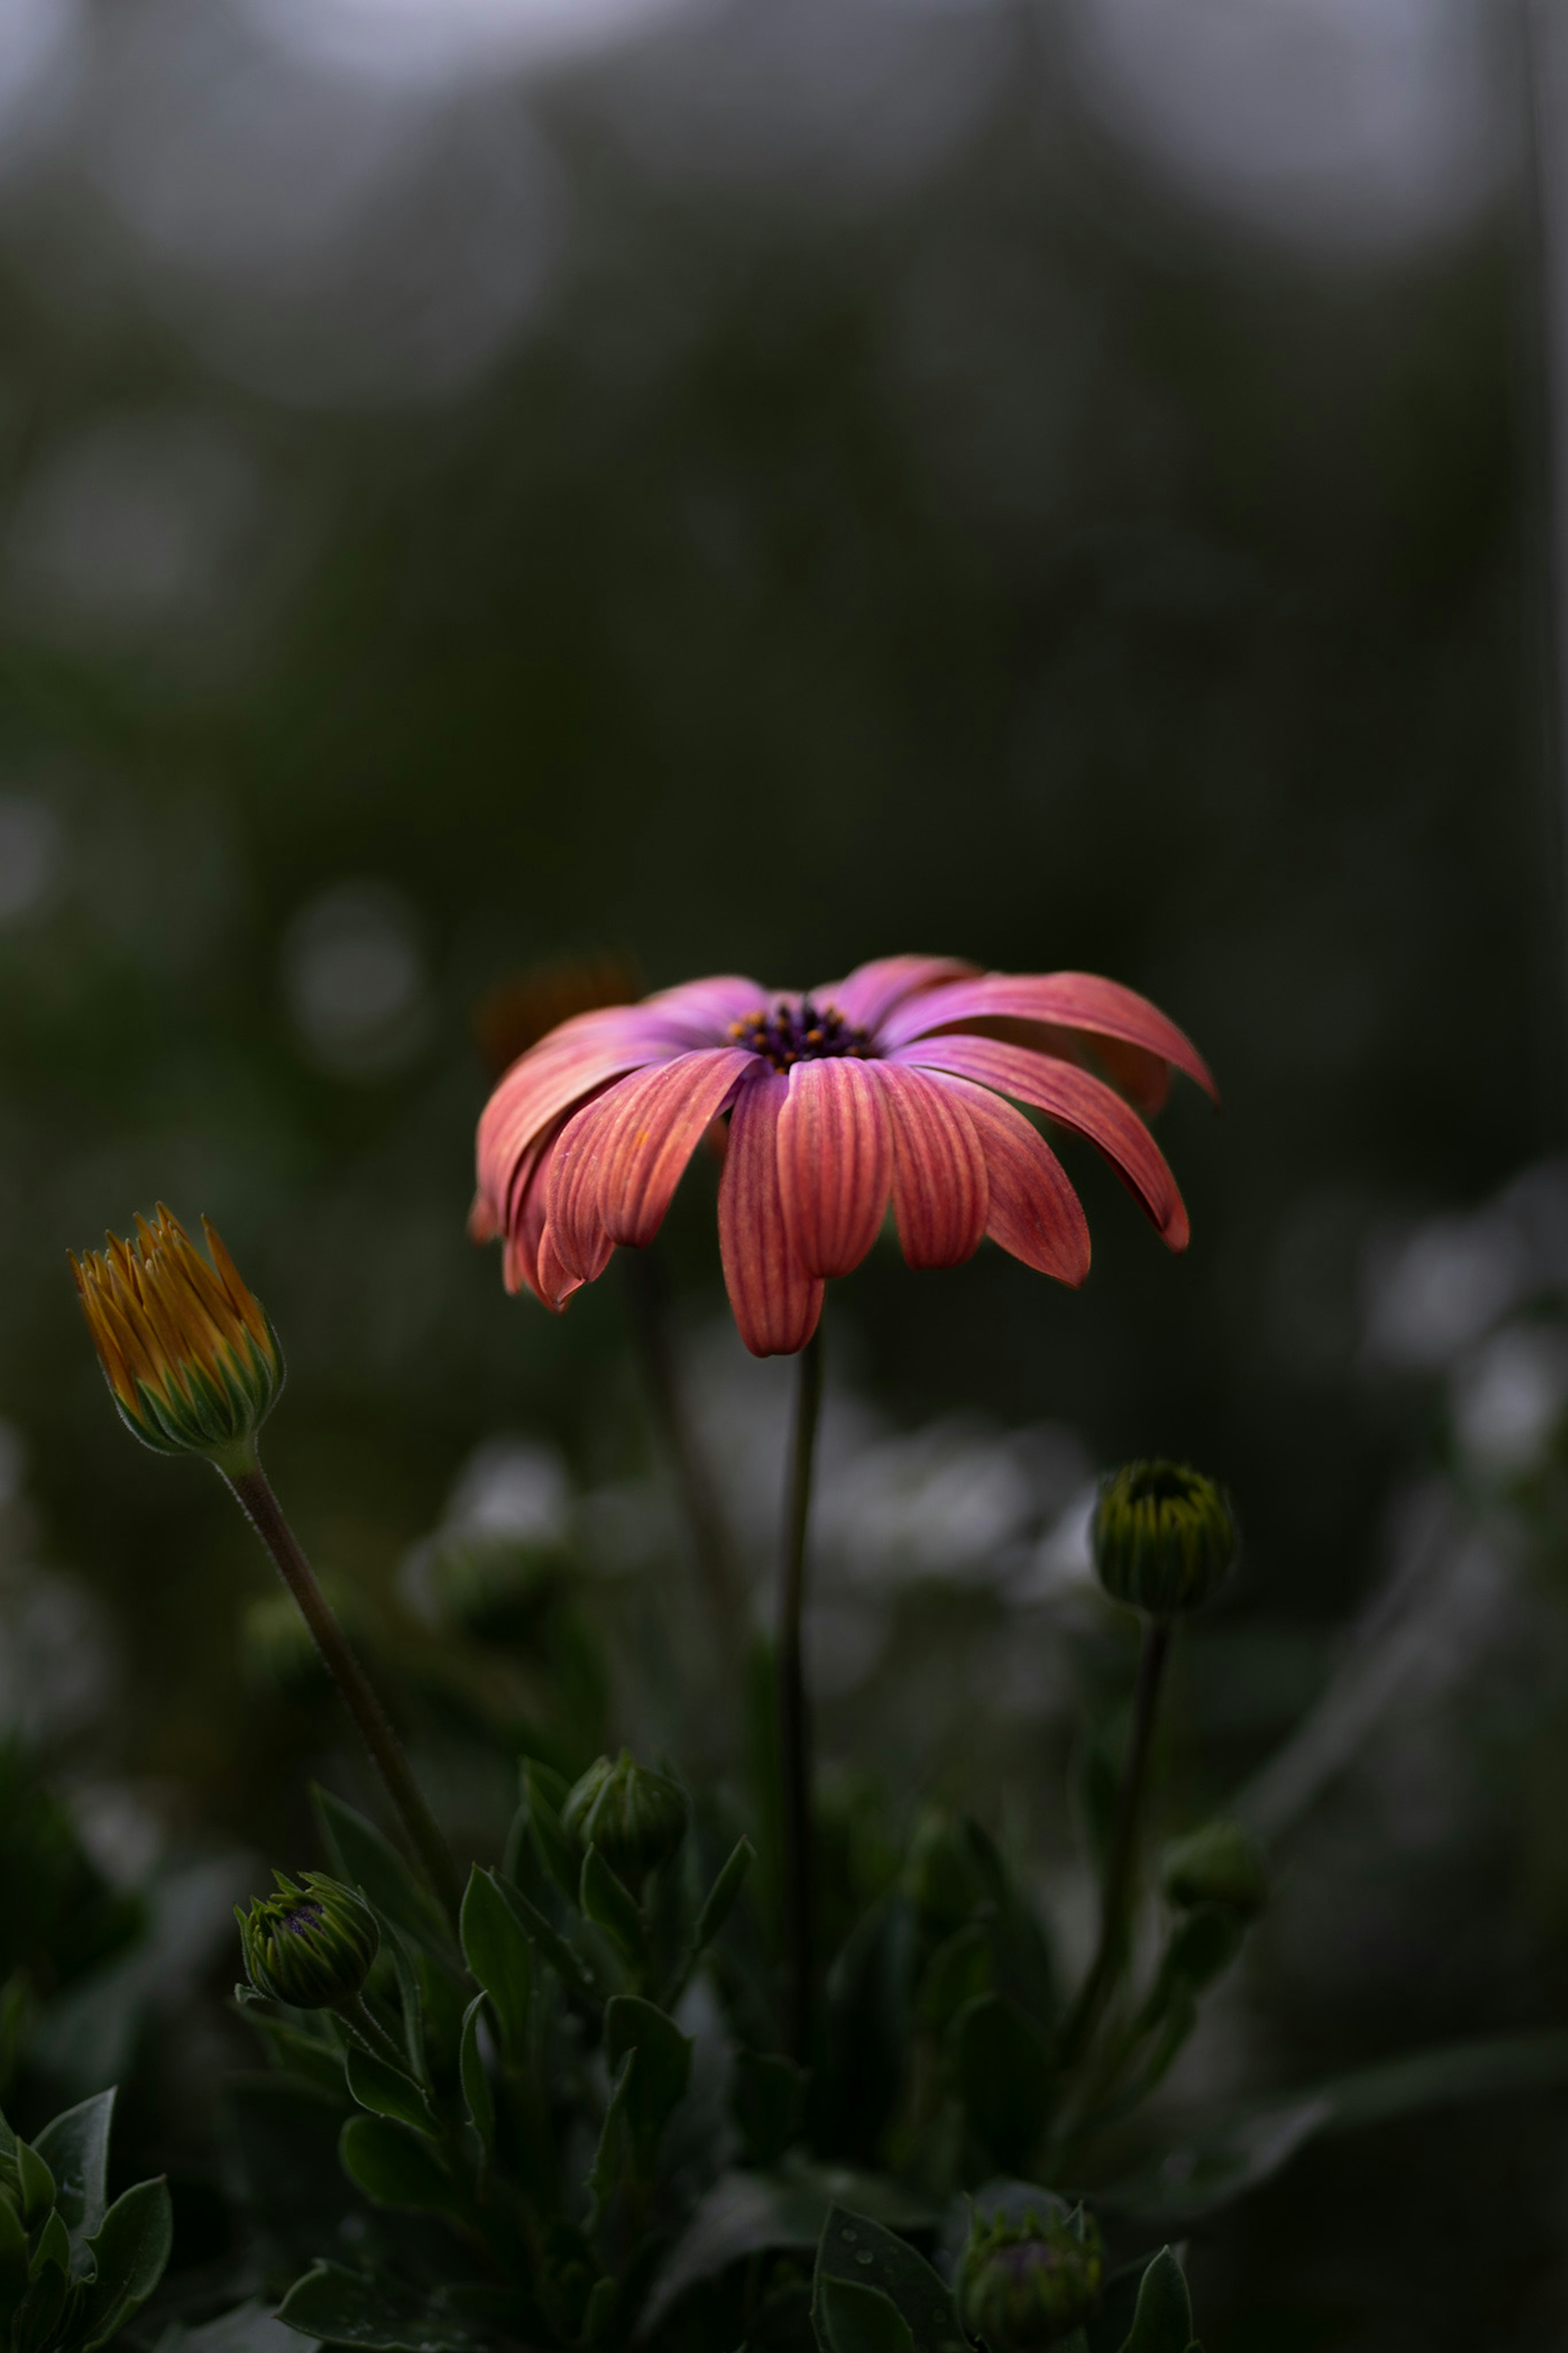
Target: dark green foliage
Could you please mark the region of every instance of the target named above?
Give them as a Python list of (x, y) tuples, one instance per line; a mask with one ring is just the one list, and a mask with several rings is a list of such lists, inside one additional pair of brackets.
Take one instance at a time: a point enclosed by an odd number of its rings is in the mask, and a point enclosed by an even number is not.
[(172, 2247), (173, 2229), (169, 2193), (163, 2179), (140, 2182), (107, 2203), (109, 2135), (114, 2095), (110, 2092), (51, 2120), (32, 2146), (18, 2138), (0, 2116), (0, 2344), (10, 2353), (98, 2353), (146, 2304), (163, 2277)]

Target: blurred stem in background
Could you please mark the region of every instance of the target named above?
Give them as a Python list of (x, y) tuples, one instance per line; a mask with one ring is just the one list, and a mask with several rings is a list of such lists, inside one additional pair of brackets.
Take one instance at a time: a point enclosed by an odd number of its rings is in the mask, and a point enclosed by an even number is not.
[(787, 2041), (792, 2053), (802, 2066), (810, 2063), (814, 2032), (813, 1968), (813, 1861), (811, 1733), (804, 1676), (803, 1630), (809, 1507), (823, 1387), (823, 1334), (821, 1323), (800, 1356), (791, 1458), (785, 1493), (776, 1662), (776, 1685), (781, 1776), (784, 1915), (787, 1995)]
[(378, 1770), (434, 1889), (449, 1915), (457, 1917), (460, 1890), (453, 1860), (389, 1720), (287, 1521), (272, 1488), (258, 1461), (249, 1468), (232, 1470), (218, 1466), (267, 1548), (303, 1618)]

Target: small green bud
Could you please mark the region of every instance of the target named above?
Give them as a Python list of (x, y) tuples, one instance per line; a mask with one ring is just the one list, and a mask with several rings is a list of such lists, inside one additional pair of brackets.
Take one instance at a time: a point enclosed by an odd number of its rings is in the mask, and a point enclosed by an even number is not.
[(685, 1791), (668, 1777), (637, 1764), (625, 1748), (616, 1761), (600, 1757), (574, 1784), (562, 1805), (562, 1830), (584, 1848), (592, 1842), (624, 1883), (637, 1894), (647, 1874), (668, 1860), (681, 1845), (690, 1812)]
[(361, 1993), (379, 1947), (379, 1929), (368, 1905), (353, 1890), (321, 1873), (304, 1873), (300, 1885), (275, 1871), (279, 1893), (254, 1900), (247, 1914), (237, 1906), (246, 1969), (255, 1990), (262, 1995), (301, 2010), (342, 2008)]
[(1162, 1885), (1170, 1904), (1187, 1911), (1206, 1905), (1218, 1905), (1249, 1920), (1264, 1907), (1269, 1893), (1267, 1860), (1260, 1845), (1240, 1823), (1218, 1819), (1167, 1846), (1162, 1862)]
[(970, 1922), (985, 1894), (967, 1841), (963, 1819), (946, 1809), (929, 1808), (921, 1815), (911, 1841), (904, 1869), (904, 1892), (921, 1924), (938, 1941), (944, 1939)]
[(1093, 2314), (1100, 2300), (1104, 2280), (1103, 2250), (1098, 2226), (1081, 2207), (1069, 2213), (1058, 2200), (1042, 2211), (1028, 2210), (1017, 2221), (1000, 2217), (987, 2224), (976, 2216), (959, 2274), (959, 2306), (967, 2332), (983, 2339), (990, 2353), (1035, 2353), (1071, 2335)]
[(494, 1643), (522, 1643), (537, 1631), (540, 1622), (568, 1578), (570, 1559), (560, 1546), (531, 1544), (506, 1536), (481, 1533), (441, 1542), (434, 1550), (428, 1572), (431, 1591), (445, 1620), (478, 1641)]
[(1103, 1481), (1090, 1534), (1095, 1564), (1101, 1585), (1113, 1599), (1159, 1619), (1200, 1607), (1220, 1589), (1235, 1561), (1238, 1538), (1233, 1509), (1223, 1487), (1186, 1467), (1161, 1460), (1131, 1463)]

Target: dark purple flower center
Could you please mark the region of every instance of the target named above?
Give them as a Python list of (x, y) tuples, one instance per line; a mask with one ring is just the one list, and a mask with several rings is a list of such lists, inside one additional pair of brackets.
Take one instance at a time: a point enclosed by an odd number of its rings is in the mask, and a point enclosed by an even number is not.
[(298, 1936), (310, 1936), (319, 1927), (324, 1916), (324, 1908), (321, 1902), (313, 1898), (306, 1900), (285, 1915), (281, 1924), (282, 1927)]
[(783, 1004), (771, 1009), (762, 1008), (731, 1024), (730, 1035), (738, 1044), (769, 1060), (776, 1071), (784, 1071), (799, 1062), (829, 1058), (868, 1058), (875, 1052), (868, 1032), (851, 1024), (831, 1005), (819, 1006), (807, 997), (797, 1008)]

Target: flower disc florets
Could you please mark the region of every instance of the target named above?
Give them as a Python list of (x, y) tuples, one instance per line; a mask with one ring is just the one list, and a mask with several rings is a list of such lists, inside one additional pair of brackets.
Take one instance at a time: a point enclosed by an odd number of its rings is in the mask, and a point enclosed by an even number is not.
[(1020, 2219), (975, 2222), (959, 2274), (959, 2299), (964, 2325), (971, 2335), (982, 2338), (991, 2353), (1037, 2353), (1072, 2334), (1093, 2314), (1100, 2300), (1105, 2274), (1100, 2234), (1092, 2218), (1081, 2209), (1026, 2212)]
[(89, 1328), (121, 1417), (135, 1436), (157, 1451), (199, 1453), (230, 1470), (254, 1462), (253, 1436), (277, 1400), (285, 1381), (281, 1350), (266, 1313), (242, 1280), (211, 1222), (202, 1219), (210, 1259), (204, 1258), (167, 1208), (160, 1203), (153, 1227), (138, 1216), (133, 1240), (108, 1234), (106, 1250), (69, 1258)]
[(614, 1873), (634, 1892), (639, 1891), (647, 1873), (667, 1861), (679, 1850), (686, 1832), (690, 1807), (685, 1792), (672, 1778), (637, 1764), (626, 1749), (616, 1761), (601, 1757), (570, 1790), (562, 1809), (562, 1828), (584, 1845), (595, 1844)]
[(1104, 1481), (1091, 1529), (1092, 1552), (1100, 1584), (1113, 1599), (1159, 1619), (1199, 1607), (1217, 1591), (1234, 1565), (1238, 1539), (1234, 1512), (1223, 1487), (1188, 1468), (1163, 1460), (1131, 1462)]
[(360, 1994), (379, 1949), (379, 1929), (368, 1905), (352, 1889), (321, 1873), (305, 1873), (300, 1883), (275, 1871), (278, 1894), (255, 1899), (247, 1913), (236, 1906), (247, 1973), (256, 1992), (300, 2010), (337, 2009)]
[(866, 1060), (875, 1052), (868, 1032), (851, 1023), (829, 1002), (819, 1006), (808, 996), (795, 1005), (784, 1000), (770, 1010), (763, 1008), (730, 1024), (730, 1036), (737, 1044), (767, 1059), (776, 1071), (786, 1071), (798, 1063), (826, 1059), (851, 1057)]

